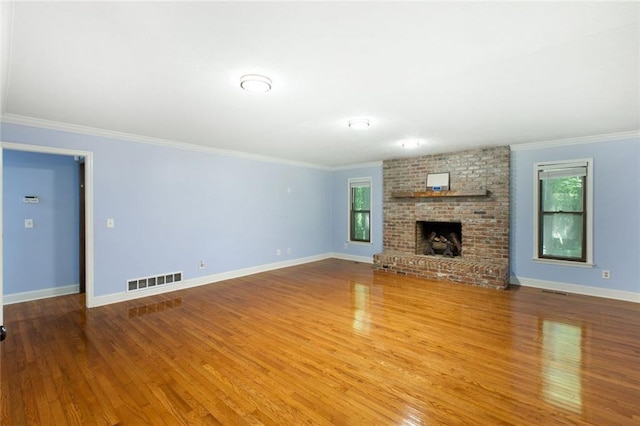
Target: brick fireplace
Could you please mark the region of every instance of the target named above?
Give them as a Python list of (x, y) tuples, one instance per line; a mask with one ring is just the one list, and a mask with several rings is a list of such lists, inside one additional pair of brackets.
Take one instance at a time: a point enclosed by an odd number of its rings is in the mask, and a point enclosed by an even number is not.
[[(497, 288), (508, 287), (509, 267), (509, 177), (510, 155), (509, 147), (497, 147), (453, 153), (383, 161), (383, 216), (383, 252), (374, 255), (374, 265), (377, 270), (440, 280)], [(451, 256), (444, 256), (441, 250), (435, 250), (435, 254), (425, 254), (429, 239), (435, 231), (438, 241), (441, 235), (450, 245), (459, 247), (459, 252)], [(426, 191), (426, 178), (429, 173), (449, 173), (449, 191)], [(458, 242), (451, 242), (451, 233), (456, 234)]]

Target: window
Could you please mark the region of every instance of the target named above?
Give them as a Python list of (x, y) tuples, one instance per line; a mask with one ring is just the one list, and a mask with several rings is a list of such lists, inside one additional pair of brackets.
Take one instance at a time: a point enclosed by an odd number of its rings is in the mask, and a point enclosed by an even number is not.
[(365, 242), (369, 243), (371, 240), (370, 230), (371, 226), (371, 178), (361, 178), (357, 179), (349, 179), (349, 241), (354, 242)]
[(575, 264), (581, 263), (587, 265), (592, 265), (592, 218), (592, 159), (536, 164), (535, 186), (536, 210), (534, 227), (535, 233), (535, 254), (534, 259), (545, 261), (571, 262)]

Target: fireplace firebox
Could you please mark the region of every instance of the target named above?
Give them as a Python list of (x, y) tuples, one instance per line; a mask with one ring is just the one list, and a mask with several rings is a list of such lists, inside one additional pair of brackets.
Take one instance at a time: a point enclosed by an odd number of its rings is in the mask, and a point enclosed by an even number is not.
[(461, 222), (444, 222), (422, 221), (416, 221), (416, 254), (420, 255), (443, 256), (447, 257), (462, 256), (462, 226)]

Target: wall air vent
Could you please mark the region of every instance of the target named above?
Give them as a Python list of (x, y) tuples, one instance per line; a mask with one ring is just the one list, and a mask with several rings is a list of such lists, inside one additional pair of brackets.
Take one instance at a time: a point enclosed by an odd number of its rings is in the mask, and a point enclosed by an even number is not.
[(155, 276), (132, 279), (127, 280), (127, 292), (134, 291), (161, 286), (168, 284), (171, 284), (182, 281), (182, 272), (174, 272)]

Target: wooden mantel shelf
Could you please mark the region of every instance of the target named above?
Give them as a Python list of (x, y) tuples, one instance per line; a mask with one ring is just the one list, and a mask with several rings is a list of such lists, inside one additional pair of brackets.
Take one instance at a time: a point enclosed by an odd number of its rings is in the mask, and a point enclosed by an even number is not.
[(425, 191), (421, 192), (403, 191), (392, 191), (391, 196), (394, 198), (426, 198), (449, 197), (484, 197), (488, 196), (489, 192), (488, 190), (484, 189), (482, 190), (465, 190), (457, 191), (453, 190), (443, 191)]

